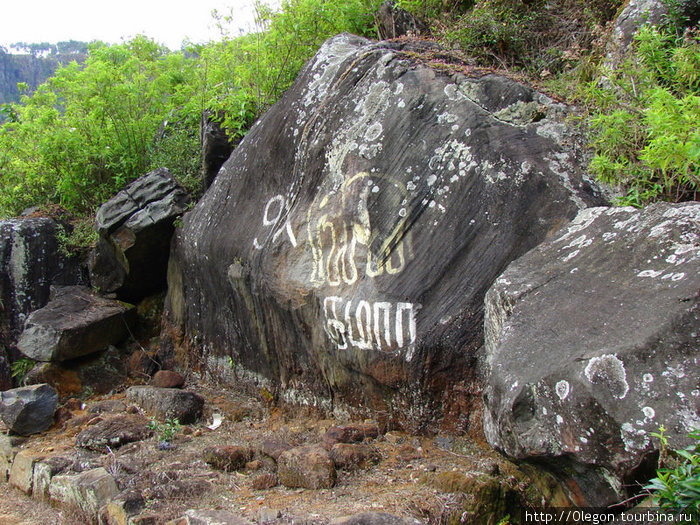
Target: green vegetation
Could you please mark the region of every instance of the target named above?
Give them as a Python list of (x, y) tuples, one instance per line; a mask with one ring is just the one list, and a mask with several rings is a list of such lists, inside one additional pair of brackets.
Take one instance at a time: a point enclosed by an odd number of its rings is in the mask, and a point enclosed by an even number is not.
[[(244, 136), (253, 122), (280, 97), (324, 40), (342, 31), (376, 37), (375, 15), (381, 0), (284, 0), (277, 12), (258, 2), (256, 32), (235, 37), (228, 36), (227, 25), (234, 17), (218, 15), (222, 40), (171, 52), (141, 35), (121, 45), (90, 44), (88, 59), (81, 65), (75, 62), (59, 67), (53, 77), (16, 103), (0, 105), (4, 122), (0, 127), (0, 216), (15, 215), (26, 207), (60, 205), (76, 215), (90, 216), (98, 205), (130, 181), (152, 169), (165, 165), (196, 197), (200, 162), (199, 128), (204, 112), (219, 118), (234, 144)], [(474, 65), (509, 72), (584, 108), (595, 156), (590, 169), (604, 181), (620, 186), (626, 195), (622, 203), (639, 205), (658, 199), (677, 201), (697, 198), (699, 142), (698, 127), (700, 72), (697, 29), (684, 30), (684, 21), (672, 2), (667, 24), (642, 30), (628, 55), (613, 69), (603, 67), (611, 22), (623, 4), (622, 0), (396, 0), (397, 4), (423, 20), (434, 38)]]
[(11, 367), (11, 377), (15, 380), (18, 385), (22, 384), (28, 372), (36, 365), (36, 361), (29, 358), (24, 357), (12, 362)]
[(668, 443), (665, 433), (665, 428), (661, 425), (659, 433), (651, 434), (659, 439), (661, 452), (656, 478), (652, 479), (645, 489), (651, 491), (654, 504), (667, 511), (674, 513), (693, 513), (696, 519), (700, 510), (700, 429), (693, 430), (689, 435), (695, 442), (686, 448), (679, 450), (669, 450)]
[(589, 106), (592, 143), (595, 153), (590, 170), (605, 182), (622, 186), (627, 192), (621, 203), (638, 206), (654, 200), (678, 201), (696, 199), (700, 181), (700, 54), (700, 45), (693, 31), (679, 36), (671, 25), (664, 27), (644, 27), (635, 38), (633, 51), (619, 67), (613, 70), (602, 69), (603, 80), (595, 79), (586, 86), (585, 93)]
[(171, 419), (169, 418), (163, 423), (158, 422), (155, 418), (152, 418), (147, 426), (156, 433), (159, 443), (170, 443), (173, 439), (181, 430), (181, 424), (177, 418)]

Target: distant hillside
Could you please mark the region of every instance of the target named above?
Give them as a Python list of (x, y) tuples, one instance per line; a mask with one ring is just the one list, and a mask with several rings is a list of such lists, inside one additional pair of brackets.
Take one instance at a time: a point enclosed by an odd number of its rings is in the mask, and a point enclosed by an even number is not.
[(0, 46), (0, 104), (19, 101), (20, 94), (17, 85), (20, 81), (26, 83), (31, 91), (51, 76), (60, 64), (67, 64), (74, 60), (81, 63), (87, 58), (87, 42), (69, 41), (55, 44), (43, 43), (17, 43), (8, 48)]

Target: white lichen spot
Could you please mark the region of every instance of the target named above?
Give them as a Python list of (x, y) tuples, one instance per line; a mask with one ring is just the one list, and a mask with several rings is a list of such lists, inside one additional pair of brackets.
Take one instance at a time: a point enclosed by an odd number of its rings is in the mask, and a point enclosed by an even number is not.
[(588, 443), (588, 439), (585, 437), (581, 436), (580, 438), (579, 436), (579, 440), (580, 442), (585, 444)]
[(566, 380), (562, 380), (557, 382), (555, 386), (555, 390), (561, 401), (565, 400), (568, 396), (570, 392), (570, 384)]
[(444, 91), (445, 96), (452, 101), (460, 100), (459, 99), (465, 97), (459, 90), (457, 84), (449, 84), (445, 86)]
[(369, 141), (373, 141), (379, 138), (383, 130), (382, 124), (379, 122), (375, 122), (368, 127), (366, 131), (364, 136), (365, 140)]
[(592, 384), (606, 387), (615, 398), (620, 399), (624, 399), (629, 391), (629, 386), (626, 379), (626, 373), (623, 362), (616, 356), (612, 354), (605, 354), (599, 357), (594, 357), (590, 359), (584, 371), (586, 377)]
[(406, 189), (409, 191), (412, 191), (416, 189), (416, 185), (413, 181), (409, 181), (406, 185)]
[(403, 99), (399, 99), (397, 103), (397, 107), (400, 108), (404, 108), (405, 106), (406, 105), (404, 100)]
[(542, 407), (542, 414), (546, 416), (548, 413), (547, 409), (546, 407)]
[(428, 186), (433, 186), (436, 181), (437, 181), (437, 177), (435, 174), (431, 174), (427, 179), (427, 181), (426, 181)]
[(654, 379), (653, 375), (649, 373), (645, 373), (642, 378), (645, 384), (646, 383), (650, 383), (654, 381)]
[(579, 268), (576, 267), (570, 270), (570, 274), (573, 274), (577, 272), (578, 270), (579, 272)]
[(431, 200), (428, 205), (429, 208), (434, 208), (436, 206), (436, 202), (433, 200)]
[(449, 124), (457, 122), (458, 118), (458, 116), (454, 114), (451, 114), (447, 112), (443, 112), (445, 113), (440, 114), (437, 116), (437, 120), (439, 124), (444, 124), (449, 123)]
[(398, 95), (402, 93), (404, 89), (404, 84), (401, 82), (396, 82), (395, 84), (394, 95)]
[(564, 420), (562, 416), (558, 414), (556, 417), (556, 421), (559, 425), (563, 424)]
[(407, 214), (406, 208), (401, 208), (398, 213), (400, 217), (405, 217)]
[(644, 413), (646, 419), (653, 419), (655, 416), (655, 412), (653, 408), (646, 406), (642, 408), (642, 412)]
[(645, 270), (640, 272), (637, 274), (637, 277), (648, 277), (655, 278), (659, 276), (664, 272), (662, 271), (649, 270)]
[(604, 242), (611, 242), (617, 235), (617, 233), (615, 232), (604, 232), (602, 236)]
[(639, 450), (643, 450), (649, 445), (649, 437), (644, 429), (636, 429), (631, 423), (627, 422), (621, 426), (620, 435), (627, 451)]

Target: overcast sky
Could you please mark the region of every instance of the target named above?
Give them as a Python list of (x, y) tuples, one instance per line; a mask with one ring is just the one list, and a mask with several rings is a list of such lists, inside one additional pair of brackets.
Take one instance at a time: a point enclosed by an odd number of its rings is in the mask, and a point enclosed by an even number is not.
[(100, 40), (110, 43), (117, 43), (139, 34), (144, 34), (172, 49), (179, 49), (183, 40), (187, 38), (193, 42), (204, 42), (219, 39), (220, 33), (211, 14), (214, 8), (223, 14), (233, 13), (232, 31), (236, 37), (238, 28), (250, 29), (253, 24), (253, 0), (71, 0), (2, 0), (0, 11), (0, 45), (7, 46), (16, 42), (51, 42), (74, 40), (85, 41)]

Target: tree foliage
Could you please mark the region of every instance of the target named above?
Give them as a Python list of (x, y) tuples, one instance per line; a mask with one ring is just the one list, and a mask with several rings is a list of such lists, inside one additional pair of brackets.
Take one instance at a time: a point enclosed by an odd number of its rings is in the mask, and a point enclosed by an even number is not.
[[(220, 115), (232, 141), (240, 140), (255, 119), (276, 101), (325, 39), (340, 32), (367, 34), (373, 29), (374, 0), (351, 0), (339, 3), (328, 0), (284, 0), (279, 12), (257, 3), (257, 32), (232, 38), (224, 34), (222, 41), (187, 47), (184, 51), (172, 52), (142, 35), (120, 45), (91, 44), (85, 65), (73, 62), (58, 69), (55, 75), (18, 103), (3, 106), (5, 121), (0, 128), (0, 215), (12, 215), (31, 205), (60, 204), (73, 212), (88, 213), (128, 182), (153, 168), (165, 165), (187, 186), (194, 190), (199, 162), (199, 128), (203, 112)], [(223, 30), (229, 19), (223, 16), (220, 20)]]

